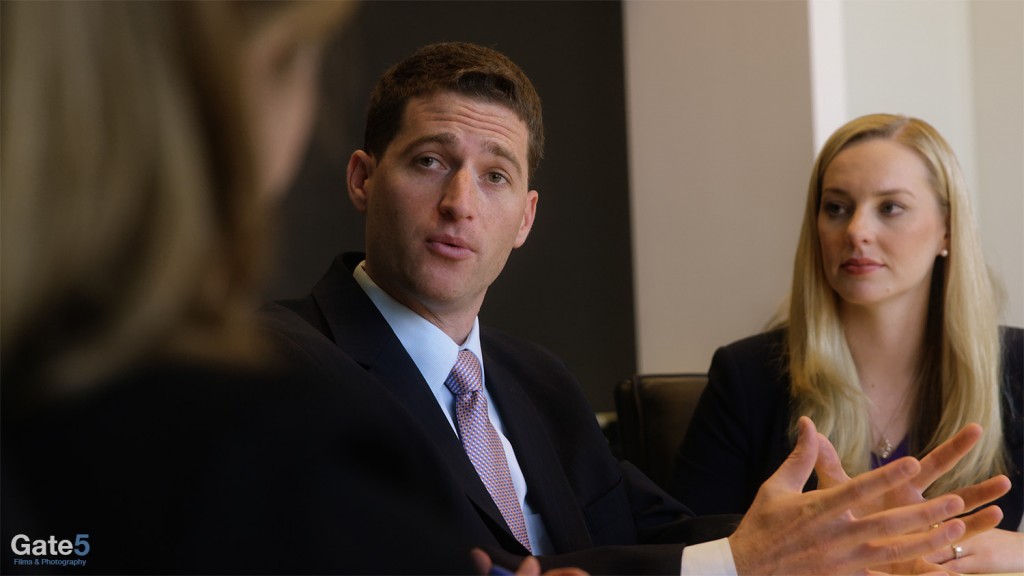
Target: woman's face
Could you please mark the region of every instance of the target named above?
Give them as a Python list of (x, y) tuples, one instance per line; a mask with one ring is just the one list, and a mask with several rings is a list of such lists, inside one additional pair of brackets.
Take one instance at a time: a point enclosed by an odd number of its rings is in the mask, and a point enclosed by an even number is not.
[(935, 259), (948, 244), (946, 214), (931, 184), (925, 163), (914, 150), (891, 140), (877, 138), (855, 144), (839, 153), (824, 171), (817, 223), (824, 270), (830, 285), (841, 298), (844, 306), (876, 308), (885, 305), (920, 305), (928, 300), (931, 275)]

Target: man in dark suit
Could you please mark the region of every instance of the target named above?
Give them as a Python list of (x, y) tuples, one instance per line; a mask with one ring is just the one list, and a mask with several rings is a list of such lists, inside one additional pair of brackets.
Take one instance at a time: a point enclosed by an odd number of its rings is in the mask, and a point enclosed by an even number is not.
[[(820, 440), (807, 420), (793, 457), (766, 486), (765, 495), (746, 517), (696, 518), (633, 467), (613, 458), (575, 379), (557, 358), (534, 344), (479, 326), (477, 316), (488, 287), (500, 273), (511, 251), (524, 243), (533, 224), (539, 194), (528, 185), (543, 153), (543, 132), (539, 97), (521, 69), (500, 53), (474, 45), (453, 43), (427, 46), (389, 70), (380, 80), (370, 101), (364, 147), (351, 156), (347, 172), (348, 196), (366, 219), (366, 253), (341, 255), (307, 298), (270, 305), (265, 311), (266, 323), (294, 366), (316, 372), (344, 387), (350, 381), (376, 383), (382, 396), (405, 405), (393, 418), (413, 423), (437, 448), (415, 472), (457, 487), (466, 497), (452, 514), (470, 536), (454, 538), (451, 546), (482, 546), (506, 566), (528, 554), (541, 555), (543, 566), (578, 565), (593, 571), (627, 573), (739, 573), (851, 571), (895, 558), (913, 557), (948, 544), (966, 528), (958, 519), (928, 533), (921, 530), (962, 510), (965, 503), (955, 495), (857, 520), (846, 510), (906, 482), (922, 469), (916, 461), (886, 468), (830, 490), (800, 494), (818, 454)], [(359, 405), (338, 418), (361, 418)], [(810, 553), (828, 549), (831, 556)]]

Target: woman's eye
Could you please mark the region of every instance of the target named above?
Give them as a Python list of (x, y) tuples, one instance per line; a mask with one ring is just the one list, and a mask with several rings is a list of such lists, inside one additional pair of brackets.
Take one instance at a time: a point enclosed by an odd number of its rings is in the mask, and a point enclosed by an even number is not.
[(840, 203), (834, 202), (824, 202), (823, 209), (826, 214), (830, 216), (840, 216), (846, 213), (846, 207)]
[(902, 213), (906, 209), (901, 205), (894, 202), (884, 203), (881, 207), (881, 212), (886, 215), (894, 215)]

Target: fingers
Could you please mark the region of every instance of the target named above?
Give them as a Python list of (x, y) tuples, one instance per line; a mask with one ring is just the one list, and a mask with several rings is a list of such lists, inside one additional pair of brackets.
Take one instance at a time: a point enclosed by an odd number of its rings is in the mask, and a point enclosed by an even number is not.
[(964, 563), (965, 558), (956, 559), (956, 553), (954, 549), (955, 544), (945, 547), (930, 554), (926, 557), (926, 561), (933, 562), (940, 565), (945, 569), (958, 573), (965, 567), (959, 565)]
[(844, 510), (857, 509), (878, 498), (884, 493), (907, 481), (920, 472), (920, 465), (916, 459), (907, 457), (860, 475), (839, 486), (820, 491), (821, 499), (820, 506), (831, 513), (837, 513)]
[(816, 429), (809, 418), (803, 416), (798, 419), (798, 439), (793, 450), (782, 464), (765, 484), (770, 485), (780, 484), (785, 489), (800, 492), (810, 475), (818, 456), (818, 441)]
[(1005, 476), (999, 475), (979, 483), (953, 492), (964, 500), (966, 510), (973, 510), (999, 498), (1008, 492), (1011, 487), (1011, 481)]
[(844, 483), (850, 479), (843, 467), (840, 459), (835, 449), (825, 436), (818, 432), (818, 456), (814, 468), (818, 478), (818, 487), (822, 489), (839, 485)]
[(523, 561), (517, 569), (515, 573), (516, 576), (540, 576), (541, 572), (541, 567), (539, 562), (534, 556), (529, 556), (523, 560)]
[(981, 437), (983, 432), (982, 427), (973, 423), (962, 428), (959, 432), (936, 448), (921, 460), (922, 472), (914, 481), (914, 486), (922, 492), (936, 480), (955, 466), (957, 462), (971, 450)]
[[(873, 514), (856, 522), (850, 531), (851, 535), (868, 540), (880, 536), (884, 538), (925, 531), (934, 532), (945, 527), (943, 523), (937, 528), (927, 531), (928, 527), (941, 522), (963, 511), (963, 501), (955, 495), (947, 495), (938, 498)], [(965, 533), (966, 527), (962, 521), (958, 521)]]
[(473, 562), (476, 568), (476, 573), (480, 575), (488, 575), (492, 566), (492, 562), (488, 554), (481, 549), (477, 548), (473, 548), (470, 553)]
[(1002, 521), (1003, 513), (999, 506), (993, 505), (967, 516), (960, 518), (966, 524), (966, 531), (965, 535), (962, 539), (969, 538), (996, 527)]
[(977, 556), (973, 555), (957, 560), (950, 560), (941, 565), (948, 569), (953, 573), (958, 574), (967, 574), (984, 572), (987, 564), (983, 559), (979, 561)]
[[(532, 556), (528, 556), (521, 563), (514, 574), (514, 576), (541, 576), (542, 570), (540, 563), (536, 557)], [(580, 568), (572, 567), (565, 567), (561, 568), (556, 568), (543, 572), (543, 576), (589, 576), (589, 574)], [(512, 576), (512, 572), (502, 572)]]
[(959, 541), (951, 549), (947, 549), (944, 556), (936, 555), (944, 568), (971, 573), (1024, 573), (1024, 533), (997, 529), (993, 529), (970, 538)]
[(855, 553), (855, 557), (862, 559), (870, 565), (880, 565), (903, 561), (930, 555), (944, 548), (948, 549), (951, 544), (962, 537), (966, 529), (964, 523), (959, 520), (953, 520), (943, 524), (937, 528), (921, 532), (917, 532), (865, 543)]
[(873, 569), (867, 570), (867, 574), (874, 576), (890, 576), (894, 574), (913, 574), (917, 576), (960, 576), (947, 570), (940, 566), (927, 561), (922, 560), (905, 569), (890, 570), (885, 568)]
[(564, 568), (557, 568), (544, 572), (542, 576), (589, 576), (589, 573), (579, 568), (571, 567)]

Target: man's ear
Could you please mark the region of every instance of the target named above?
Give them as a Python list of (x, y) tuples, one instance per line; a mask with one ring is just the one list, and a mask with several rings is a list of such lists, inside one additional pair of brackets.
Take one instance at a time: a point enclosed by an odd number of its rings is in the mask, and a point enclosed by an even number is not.
[(527, 195), (527, 202), (524, 211), (520, 227), (514, 244), (514, 248), (518, 248), (524, 244), (531, 230), (535, 219), (537, 203), (539, 198), (539, 193), (535, 190), (530, 190)]
[(368, 187), (375, 167), (373, 158), (362, 150), (357, 150), (351, 155), (347, 168), (346, 176), (348, 195), (354, 207), (361, 213), (366, 213), (368, 200)]

